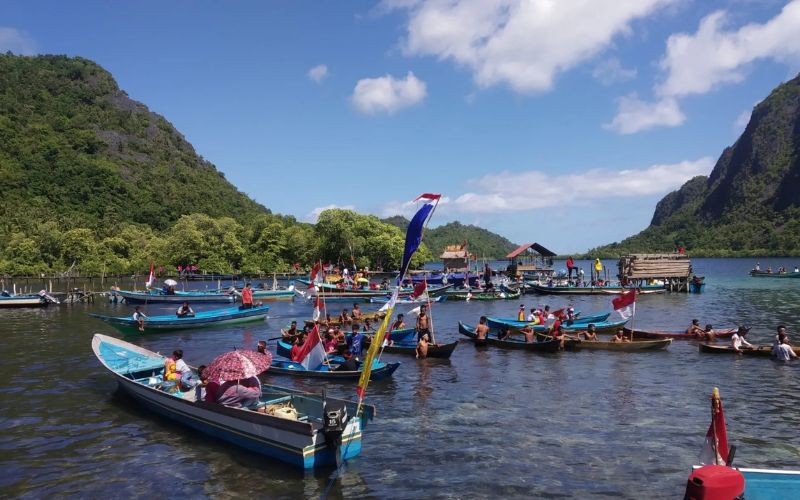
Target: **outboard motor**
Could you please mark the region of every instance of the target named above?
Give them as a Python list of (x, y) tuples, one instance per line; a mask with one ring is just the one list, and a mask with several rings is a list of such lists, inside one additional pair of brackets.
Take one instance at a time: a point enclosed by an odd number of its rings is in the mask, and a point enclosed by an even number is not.
[(332, 403), (325, 399), (323, 406), (324, 424), (322, 429), (325, 437), (326, 444), (333, 450), (337, 466), (338, 467), (341, 461), (341, 455), (340, 450), (342, 442), (342, 435), (345, 429), (348, 418), (346, 405), (343, 403)]

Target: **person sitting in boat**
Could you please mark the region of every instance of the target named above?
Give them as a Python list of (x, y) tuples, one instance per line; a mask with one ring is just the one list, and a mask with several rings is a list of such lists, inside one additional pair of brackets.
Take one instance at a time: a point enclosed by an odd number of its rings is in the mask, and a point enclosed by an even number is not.
[(428, 334), (424, 334), (417, 344), (416, 349), (416, 359), (423, 359), (427, 357), (429, 344), (430, 339)]
[(530, 313), (527, 317), (527, 321), (530, 323), (534, 324), (538, 324), (539, 318), (539, 310), (534, 308), (530, 308)]
[(751, 349), (754, 347), (744, 338), (750, 329), (744, 326), (740, 326), (737, 331), (731, 338), (731, 345), (735, 351), (740, 352), (744, 348)]
[(554, 339), (559, 341), (559, 348), (563, 350), (565, 342), (565, 334), (562, 328), (560, 320), (556, 320), (551, 329), (550, 334)]
[(262, 392), (260, 382), (256, 376), (251, 378), (228, 381), (221, 384), (217, 392), (216, 402), (225, 406), (237, 408), (245, 408), (253, 406), (259, 402)]
[(582, 335), (584, 340), (589, 341), (597, 341), (598, 339), (596, 332), (596, 328), (595, 324), (591, 323), (587, 326), (587, 330), (578, 335)]
[(517, 320), (520, 321), (525, 321), (525, 306), (524, 304), (520, 304), (520, 307), (518, 313)]
[(525, 336), (526, 342), (527, 343), (532, 343), (534, 342), (536, 337), (534, 329), (531, 326), (527, 325), (522, 328), (518, 331), (521, 333)]
[(354, 303), (351, 315), (353, 321), (360, 321), (362, 317), (362, 313), (361, 311), (358, 303)]
[(420, 312), (417, 318), (415, 327), (418, 337), (418, 341), (426, 333), (430, 335), (430, 323), (429, 318), (427, 314), (427, 306), (423, 304), (420, 307)]
[(195, 313), (190, 306), (188, 301), (184, 301), (182, 305), (176, 310), (176, 314), (178, 318), (189, 317), (194, 317)]
[(294, 320), (290, 323), (290, 328), (286, 330), (282, 330), (282, 336), (285, 338), (293, 338), (298, 335), (297, 322), (298, 321)]
[(356, 360), (351, 351), (347, 347), (343, 354), (344, 361), (332, 371), (358, 371), (358, 365)]
[(339, 319), (342, 325), (349, 324), (352, 322), (352, 319), (348, 312), (348, 309), (343, 309), (340, 315)]
[(779, 361), (789, 361), (798, 357), (797, 355), (788, 343), (788, 336), (784, 333), (779, 335), (778, 345), (773, 349), (773, 356)]
[(257, 344), (257, 352), (262, 354), (266, 354), (267, 350), (267, 345), (266, 341), (262, 340), (259, 340)]
[(407, 327), (406, 326), (403, 320), (404, 316), (402, 313), (397, 315), (397, 317), (395, 321), (391, 326), (390, 331), (401, 330), (399, 329), (404, 329)]
[(503, 325), (500, 332), (497, 334), (498, 340), (509, 340), (511, 335), (509, 325)]
[(301, 349), (303, 344), (304, 338), (304, 334), (300, 333), (298, 336), (294, 337), (294, 341), (292, 347), (290, 351), (290, 359), (293, 361), (298, 362), (302, 361), (301, 354)]
[(183, 373), (189, 369), (185, 362), (183, 360), (183, 351), (179, 349), (173, 352), (172, 356), (165, 359), (163, 381), (171, 381), (180, 379)]
[(358, 325), (353, 325), (351, 335), (347, 339), (347, 345), (354, 357), (359, 358), (362, 354), (364, 336), (361, 333), (358, 328)]
[(337, 351), (338, 343), (332, 332), (325, 333), (325, 339), (323, 342), (323, 347), (326, 353), (334, 353)]
[(575, 310), (574, 307), (570, 306), (566, 309), (566, 313), (565, 315), (567, 320), (570, 322), (574, 321), (576, 318)]
[(363, 332), (374, 332), (375, 330), (371, 323), (370, 319), (366, 318), (364, 320), (363, 328)]
[(795, 267), (793, 272), (796, 273), (800, 273), (800, 267), (796, 266)]
[(767, 273), (771, 273), (770, 274), (772, 273), (772, 269), (770, 265), (767, 269)]
[(389, 283), (386, 277), (384, 277), (381, 282), (380, 285), (380, 289), (383, 290), (388, 290), (389, 288)]
[(616, 343), (630, 342), (630, 339), (625, 336), (623, 328), (619, 328), (616, 332), (615, 336), (611, 338), (611, 342)]
[(139, 332), (144, 332), (144, 323), (148, 316), (141, 310), (140, 306), (135, 306), (135, 310), (132, 316), (133, 320), (137, 322)]
[(704, 329), (702, 334), (701, 339), (707, 342), (712, 342), (714, 341), (716, 336), (713, 330), (713, 326), (711, 324), (707, 324)]
[(696, 338), (702, 338), (705, 334), (704, 330), (700, 326), (699, 319), (693, 319), (691, 324), (686, 330), (686, 334), (692, 336)]

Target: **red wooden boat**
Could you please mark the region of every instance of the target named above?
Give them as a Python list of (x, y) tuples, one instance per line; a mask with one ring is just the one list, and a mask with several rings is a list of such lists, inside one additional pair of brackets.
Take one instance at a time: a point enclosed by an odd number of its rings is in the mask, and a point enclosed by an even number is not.
[[(677, 340), (708, 340), (688, 334), (684, 331), (668, 331), (646, 330), (638, 330), (638, 329), (633, 332), (634, 338), (659, 339), (671, 338)], [(737, 328), (731, 328), (733, 329), (713, 330), (712, 331), (716, 339), (730, 339), (735, 332), (736, 334)], [(625, 327), (624, 330), (626, 336), (630, 336), (631, 332), (630, 328)]]

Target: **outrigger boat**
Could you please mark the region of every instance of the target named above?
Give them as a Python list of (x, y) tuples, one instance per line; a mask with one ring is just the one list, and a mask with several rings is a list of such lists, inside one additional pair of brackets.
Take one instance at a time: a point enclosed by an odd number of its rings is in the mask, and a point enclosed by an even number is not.
[[(360, 320), (352, 320), (349, 324), (355, 323), (356, 324), (361, 324), (367, 319), (371, 321), (376, 321), (380, 320), (384, 318), (387, 313), (379, 311), (375, 312), (362, 313)], [(340, 318), (336, 316), (327, 321), (328, 326), (343, 326)], [(315, 322), (314, 320), (304, 320), (304, 323), (307, 325), (313, 326)]]
[(158, 414), (213, 437), (305, 469), (335, 465), (339, 462), (360, 455), (362, 431), (376, 411), (372, 405), (361, 405), (358, 413), (359, 403), (263, 384), (259, 406), (274, 407), (291, 405), (297, 413), (296, 419), (285, 418), (242, 408), (233, 408), (210, 402), (196, 400), (195, 392), (166, 392), (161, 389), (165, 356), (111, 337), (95, 334), (92, 341), (92, 348), (100, 363), (113, 374), (122, 390), (129, 394), (144, 407)]
[[(670, 338), (676, 340), (701, 340), (691, 334), (688, 334), (684, 331), (669, 331), (641, 330), (638, 329), (633, 331), (634, 338), (657, 339), (661, 339)], [(711, 330), (715, 338), (726, 339), (731, 337), (738, 330), (734, 327), (733, 329)], [(624, 330), (625, 335), (630, 336), (632, 330), (626, 327)]]
[(88, 316), (104, 321), (124, 333), (131, 334), (152, 333), (226, 325), (265, 320), (269, 310), (269, 305), (258, 305), (251, 308), (242, 310), (236, 307), (197, 312), (193, 316), (179, 317), (174, 314), (168, 315), (149, 316), (144, 319), (144, 332), (139, 331), (139, 324), (130, 316), (120, 317), (100, 315), (92, 313)]
[(662, 293), (667, 292), (663, 285), (645, 285), (638, 287), (606, 286), (590, 286), (586, 287), (580, 286), (566, 286), (558, 285), (550, 286), (538, 284), (529, 284), (531, 290), (537, 293), (542, 294), (579, 295), (604, 294), (619, 294), (633, 289), (637, 289), (637, 295)]
[(752, 277), (775, 278), (800, 278), (800, 272), (777, 272), (761, 271), (751, 270), (749, 274)]
[[(513, 329), (520, 329), (529, 326), (536, 328), (537, 327), (543, 331), (547, 328), (545, 325), (532, 323), (527, 321), (521, 321), (511, 318), (507, 318), (487, 317), (488, 325), (491, 329), (501, 329), (507, 326)], [(610, 313), (601, 313), (582, 317), (577, 317), (572, 320), (562, 320), (562, 328), (568, 328), (579, 325), (585, 328), (590, 323), (606, 323)]]
[(521, 290), (512, 290), (503, 288), (489, 291), (483, 290), (478, 290), (474, 291), (468, 290), (450, 290), (444, 293), (446, 300), (471, 301), (509, 300), (517, 300), (521, 295)]
[(489, 334), (486, 339), (482, 342), (478, 339), (474, 328), (459, 322), (459, 333), (469, 338), (478, 346), (482, 344), (489, 345), (502, 348), (524, 350), (540, 352), (549, 352), (551, 353), (560, 351), (560, 341), (556, 340), (548, 340), (529, 343), (524, 340), (514, 338), (510, 338), (503, 340), (498, 339), (496, 335)]
[(168, 294), (161, 290), (153, 290), (146, 292), (120, 290), (115, 293), (121, 296), (129, 303), (169, 303), (180, 304), (186, 301), (193, 303), (232, 303), (235, 299), (234, 295), (229, 293), (190, 291), (175, 291), (174, 294)]

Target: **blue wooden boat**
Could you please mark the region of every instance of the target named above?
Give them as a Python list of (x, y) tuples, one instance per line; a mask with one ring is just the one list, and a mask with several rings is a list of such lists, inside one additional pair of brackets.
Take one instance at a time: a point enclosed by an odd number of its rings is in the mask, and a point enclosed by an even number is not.
[[(458, 340), (447, 344), (428, 344), (427, 358), (449, 359), (458, 344)], [(383, 347), (383, 351), (387, 353), (398, 354), (402, 354), (416, 356), (417, 343), (413, 341), (400, 341)]]
[(237, 307), (198, 312), (194, 316), (178, 317), (174, 314), (168, 315), (149, 316), (144, 321), (144, 332), (139, 332), (137, 323), (131, 316), (119, 317), (102, 315), (90, 313), (89, 316), (103, 321), (123, 332), (129, 334), (154, 333), (177, 330), (210, 327), (265, 320), (269, 310), (269, 305), (259, 305), (249, 309), (241, 310)]
[(24, 294), (22, 295), (18, 295), (0, 296), (0, 308), (46, 307), (50, 302), (43, 296), (32, 294)]
[[(331, 370), (328, 365), (324, 364), (316, 369), (307, 369), (299, 363), (286, 359), (273, 358), (272, 363), (269, 370), (265, 373), (269, 375), (286, 375), (298, 377), (330, 379), (333, 380), (357, 380), (361, 377), (362, 367), (355, 371), (339, 371), (335, 370), (336, 364), (330, 365), (335, 369)], [(390, 377), (401, 363), (385, 363), (375, 359), (373, 363), (370, 378), (371, 381), (379, 380)]]
[[(487, 317), (489, 328), (498, 330), (507, 326), (513, 329), (520, 329), (531, 325), (535, 331), (543, 331), (548, 328), (543, 325), (532, 325), (531, 322), (521, 321), (511, 318), (507, 318)], [(583, 329), (591, 323), (606, 323), (610, 313), (600, 313), (577, 318), (573, 320), (565, 320), (561, 323), (563, 328), (567, 328), (581, 326)]]
[(528, 344), (524, 339), (510, 338), (503, 340), (498, 339), (496, 334), (489, 334), (485, 340), (478, 340), (474, 328), (459, 322), (459, 332), (472, 340), (476, 346), (489, 345), (502, 348), (533, 351), (538, 352), (549, 352), (551, 353), (560, 351), (560, 341), (556, 340), (537, 341)]
[[(362, 430), (374, 416), (374, 406), (362, 405), (362, 414), (356, 415), (358, 403), (270, 385), (262, 385), (262, 397), (257, 407), (271, 407), (291, 405), (297, 413), (297, 418), (284, 418), (243, 408), (231, 408), (215, 403), (197, 400), (194, 393), (161, 391), (164, 356), (112, 337), (96, 334), (92, 341), (92, 348), (99, 362), (113, 374), (120, 388), (149, 410), (209, 436), (220, 439), (263, 455), (306, 469), (336, 465), (337, 461), (358, 456), (361, 450)], [(338, 414), (341, 427), (329, 419), (332, 410)]]
[(167, 294), (160, 290), (152, 290), (148, 292), (143, 292), (120, 290), (117, 293), (123, 297), (129, 303), (168, 303), (181, 304), (185, 301), (192, 303), (231, 303), (235, 301), (235, 296), (228, 293), (212, 292), (190, 291), (177, 291), (173, 294)]

